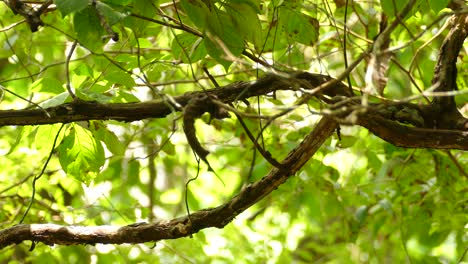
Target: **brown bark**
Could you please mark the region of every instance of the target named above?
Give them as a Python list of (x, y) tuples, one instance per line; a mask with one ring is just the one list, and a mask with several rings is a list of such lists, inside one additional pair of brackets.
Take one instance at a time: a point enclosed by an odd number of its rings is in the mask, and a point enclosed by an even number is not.
[[(364, 126), (377, 136), (389, 142), (398, 146), (417, 148), (457, 149), (468, 150), (468, 139), (466, 135), (468, 121), (456, 110), (458, 114), (443, 117), (452, 122), (441, 130), (431, 124), (438, 123), (441, 117), (432, 105), (421, 106), (414, 104), (408, 103), (398, 105), (394, 104), (380, 105), (378, 111), (372, 111), (373, 114), (360, 115), (358, 124)], [(161, 100), (138, 103), (118, 104), (104, 104), (93, 102), (79, 101), (45, 109), (23, 110), (0, 110), (0, 126), (13, 125), (37, 125), (92, 120), (114, 120), (128, 122), (150, 118), (164, 118), (173, 111), (179, 111), (185, 107), (190, 99), (201, 95), (206, 92), (193, 92), (171, 98), (177, 104), (175, 105), (168, 100)], [(284, 90), (294, 90), (304, 86), (304, 81), (311, 86), (306, 88), (313, 88), (333, 80), (328, 76), (319, 74), (301, 73), (292, 75), (288, 78), (275, 75), (268, 75), (255, 82), (238, 82), (219, 88), (206, 91), (207, 94), (214, 96), (224, 103), (229, 103), (239, 100), (243, 100), (255, 96), (265, 95), (275, 91)], [(419, 116), (414, 118), (423, 120), (423, 131), (397, 122), (408, 122), (407, 118), (399, 121), (397, 114), (388, 114), (394, 112), (396, 108), (400, 114), (407, 108), (407, 112), (417, 111)], [(325, 94), (329, 97), (338, 96), (349, 97), (348, 87), (339, 81), (326, 90), (316, 95), (320, 98)], [(415, 136), (405, 136), (405, 132)], [(419, 123), (414, 121), (413, 126)]]

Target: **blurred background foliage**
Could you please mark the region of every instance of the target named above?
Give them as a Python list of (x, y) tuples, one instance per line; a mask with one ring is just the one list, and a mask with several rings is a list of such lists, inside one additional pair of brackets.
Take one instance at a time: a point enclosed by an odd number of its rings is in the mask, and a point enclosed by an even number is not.
[[(49, 11), (42, 15), (44, 26), (34, 33), (4, 3), (0, 5), (0, 84), (26, 100), (5, 91), (0, 106), (1, 110), (31, 107), (29, 100), (46, 107), (72, 101), (66, 90), (66, 63), (73, 41), (79, 42), (69, 61), (70, 84), (79, 98), (107, 103), (123, 103), (153, 100), (214, 87), (203, 70), (208, 69), (220, 85), (257, 78), (273, 68), (278, 71), (302, 70), (336, 76), (345, 69), (344, 55), (350, 63), (369, 47), (378, 33), (382, 13), (392, 22), (400, 8), (411, 1), (319, 1), (201, 0), (157, 1), (137, 0), (77, 1), (55, 0)], [(28, 243), (5, 248), (0, 255), (1, 263), (468, 263), (468, 156), (467, 152), (397, 148), (372, 135), (364, 128), (343, 126), (341, 140), (335, 136), (329, 139), (300, 172), (272, 194), (242, 214), (224, 229), (207, 229), (189, 238), (137, 245), (53, 246), (39, 244), (30, 253)], [(185, 186), (188, 180), (196, 176), (198, 165), (182, 131), (181, 113), (172, 113), (167, 118), (125, 123), (113, 121), (95, 121), (60, 125), (5, 127), (0, 128), (0, 225), (2, 229), (19, 223), (31, 199), (33, 178), (39, 174), (53, 147), (53, 156), (44, 174), (36, 183), (36, 199), (25, 219), (24, 223), (54, 223), (68, 225), (123, 225), (144, 221), (161, 221), (185, 214)], [(205, 116), (196, 123), (200, 140), (211, 152), (208, 158), (219, 179), (200, 163), (200, 176), (188, 186), (187, 201), (191, 211), (219, 205), (237, 193), (243, 185), (262, 178), (272, 168), (258, 153), (235, 117), (208, 122), (209, 118)], [(410, 13), (391, 35), (391, 47), (402, 47), (394, 51), (388, 74), (389, 80), (384, 96), (391, 99), (401, 99), (418, 94), (430, 85), (438, 50), (447, 31), (448, 1), (416, 0)], [(276, 120), (262, 132), (261, 143), (280, 161), (314, 126), (326, 105), (313, 98), (310, 103)], [(253, 98), (235, 105), (240, 111), (256, 114), (272, 115), (293, 104), (301, 94), (297, 92), (279, 92), (274, 95)], [(362, 62), (350, 75), (350, 83), (357, 89), (365, 86), (366, 63)], [(466, 90), (467, 45), (459, 58), (459, 90)], [(256, 136), (263, 127), (259, 120), (245, 118), (248, 127)], [(119, 41), (113, 41), (101, 18), (119, 35)], [(455, 97), (461, 109), (468, 100), (465, 93)], [(347, 45), (344, 51), (343, 36), (345, 13), (347, 22)], [(41, 1), (23, 1), (37, 8)], [(426, 103), (422, 95), (413, 102)], [(267, 61), (271, 68), (258, 62)], [(58, 147), (52, 144), (57, 136)]]

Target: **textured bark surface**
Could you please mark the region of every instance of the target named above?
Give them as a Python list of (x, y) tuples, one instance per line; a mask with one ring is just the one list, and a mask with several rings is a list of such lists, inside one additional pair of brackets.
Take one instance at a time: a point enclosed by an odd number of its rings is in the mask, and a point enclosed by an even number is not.
[[(93, 102), (79, 101), (45, 109), (25, 110), (0, 110), (0, 126), (13, 125), (37, 125), (92, 120), (114, 120), (128, 122), (150, 118), (163, 118), (174, 111), (179, 111), (185, 107), (191, 98), (207, 95), (214, 96), (224, 103), (228, 103), (249, 98), (255, 96), (265, 95), (277, 91), (296, 90), (300, 88), (312, 89), (325, 83), (334, 81), (331, 77), (319, 74), (302, 73), (284, 77), (277, 75), (267, 75), (255, 82), (239, 82), (204, 92), (193, 92), (163, 100), (138, 103), (118, 104), (104, 104)], [(436, 105), (400, 104), (394, 104), (378, 105), (377, 111), (371, 110), (372, 114), (367, 113), (359, 115), (359, 119), (356, 123), (365, 127), (377, 136), (398, 146), (421, 148), (458, 149), (468, 150), (468, 139), (466, 135), (468, 121), (455, 109), (457, 115), (452, 115), (453, 111), (440, 113)], [(319, 98), (325, 95), (330, 98), (337, 97), (350, 97), (347, 86), (340, 82), (337, 82), (326, 90), (316, 94)], [(451, 120), (449, 128), (443, 127), (436, 127), (432, 125), (438, 123), (443, 118)], [(414, 126), (422, 122), (423, 131)], [(405, 137), (405, 132), (415, 136)], [(404, 116), (400, 113), (416, 113)], [(412, 127), (402, 123), (411, 123)], [(355, 103), (350, 101), (351, 108)], [(447, 113), (451, 116), (443, 115)]]

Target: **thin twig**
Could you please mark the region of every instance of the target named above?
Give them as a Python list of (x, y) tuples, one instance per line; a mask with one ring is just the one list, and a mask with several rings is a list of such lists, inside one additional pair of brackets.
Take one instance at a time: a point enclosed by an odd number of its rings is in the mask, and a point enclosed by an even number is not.
[(464, 177), (468, 179), (468, 174), (465, 170), (460, 164), (458, 161), (448, 149), (446, 152), (450, 160), (452, 161), (459, 171)]
[(70, 76), (69, 71), (69, 66), (70, 60), (75, 49), (79, 41), (75, 40), (72, 45), (67, 57), (65, 65), (66, 69), (66, 82), (67, 80), (66, 87), (68, 92), (74, 101), (75, 99), (76, 101), (77, 97), (73, 91), (72, 92)]
[(65, 125), (66, 124), (62, 124), (57, 133), (54, 139), (52, 147), (50, 151), (47, 159), (39, 175), (35, 176), (32, 183), (32, 193), (30, 202), (20, 221), (19, 220), (19, 224), (22, 224), (25, 218), (29, 212), (35, 199), (36, 187), (36, 182), (41, 178), (44, 173), (51, 158), (54, 152), (55, 147), (62, 129)]

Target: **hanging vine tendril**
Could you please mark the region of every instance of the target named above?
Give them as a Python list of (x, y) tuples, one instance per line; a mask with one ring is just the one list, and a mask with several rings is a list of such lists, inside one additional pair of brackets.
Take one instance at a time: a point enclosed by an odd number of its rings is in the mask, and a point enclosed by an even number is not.
[(184, 108), (183, 121), (183, 128), (188, 142), (190, 146), (196, 155), (207, 164), (209, 171), (215, 172), (210, 165), (206, 158), (209, 153), (201, 144), (196, 135), (196, 131), (194, 123), (196, 119), (200, 117), (206, 112), (210, 113), (212, 118), (221, 119), (229, 117), (229, 113), (218, 105), (213, 102), (218, 99), (215, 95), (201, 94), (190, 99), (188, 103)]

